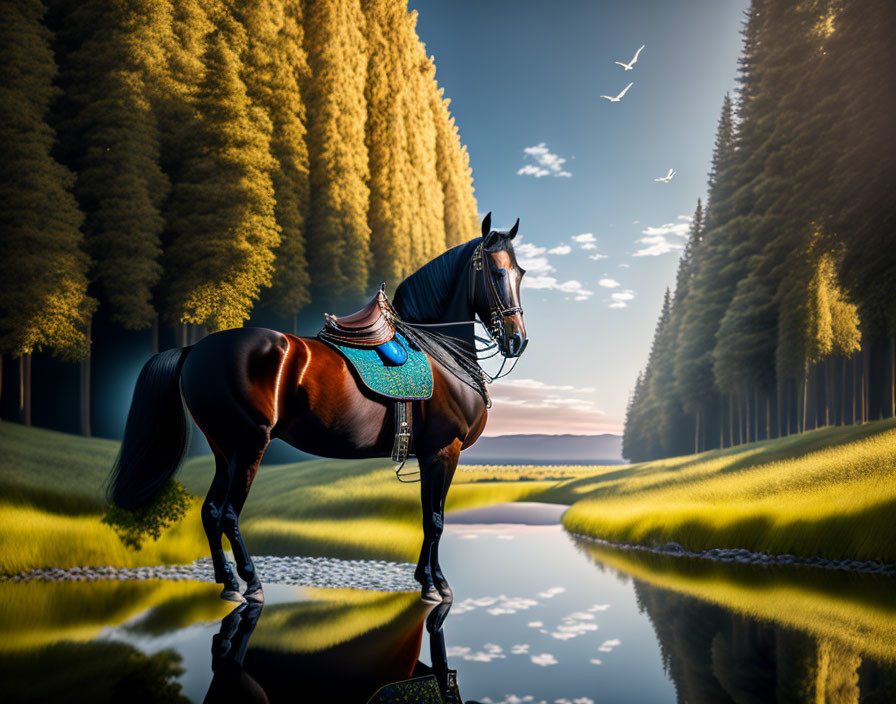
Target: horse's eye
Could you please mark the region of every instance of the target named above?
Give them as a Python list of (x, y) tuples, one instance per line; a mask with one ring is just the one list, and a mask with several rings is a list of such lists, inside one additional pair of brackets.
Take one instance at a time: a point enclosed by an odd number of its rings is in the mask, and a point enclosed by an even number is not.
[(508, 274), (507, 273), (506, 269), (500, 268), (496, 268), (493, 270), (496, 275), (502, 278), (506, 276)]

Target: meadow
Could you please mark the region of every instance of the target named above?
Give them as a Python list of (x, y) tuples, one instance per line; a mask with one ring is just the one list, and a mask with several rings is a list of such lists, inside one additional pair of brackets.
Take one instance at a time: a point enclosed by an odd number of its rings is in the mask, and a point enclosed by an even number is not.
[[(510, 501), (532, 500), (572, 505), (562, 519), (569, 531), (610, 541), (654, 545), (675, 542), (691, 550), (732, 547), (779, 554), (896, 562), (890, 517), (896, 505), (896, 419), (855, 426), (822, 429), (787, 438), (658, 461), (614, 466), (460, 466), (446, 501), (448, 512)], [(0, 574), (12, 574), (43, 566), (107, 565), (128, 566), (189, 562), (209, 552), (198, 514), (200, 498), (206, 493), (214, 472), (211, 456), (191, 457), (181, 468), (177, 477), (196, 498), (184, 520), (138, 551), (127, 548), (112, 529), (101, 521), (104, 512), (103, 485), (119, 444), (5, 423), (0, 427)], [(316, 460), (261, 467), (240, 521), (248, 547), (254, 553), (416, 561), (421, 539), (419, 485), (398, 483), (388, 459), (352, 461)]]

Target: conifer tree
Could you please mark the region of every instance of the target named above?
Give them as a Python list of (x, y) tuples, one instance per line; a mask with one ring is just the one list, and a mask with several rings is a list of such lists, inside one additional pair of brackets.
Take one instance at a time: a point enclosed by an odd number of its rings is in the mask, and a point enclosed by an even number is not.
[(57, 70), (50, 47), (51, 35), (42, 22), (45, 9), (40, 0), (28, 0), (0, 5), (0, 160), (3, 164), (0, 187), (3, 208), (0, 217), (0, 245), (4, 254), (0, 263), (0, 353), (19, 358), (23, 421), (30, 424), (30, 355), (37, 350), (47, 349), (66, 360), (79, 360), (87, 353), (89, 342), (85, 330), (96, 303), (87, 294), (89, 258), (82, 250), (81, 215), (71, 192), (74, 176), (51, 157), (55, 134), (45, 119), (55, 92), (52, 81)]
[(279, 315), (293, 319), (310, 299), (308, 288), (309, 278), (305, 253), (305, 232), (309, 209), (308, 154), (305, 136), (306, 111), (302, 96), (308, 81), (308, 68), (303, 44), (302, 5), (296, 0), (269, 0), (245, 5), (236, 4), (235, 12), (245, 29), (247, 36), (242, 72), (249, 96), (255, 106), (262, 108), (271, 121), (270, 149), (274, 160), (272, 175), (276, 204), (275, 214), (282, 240), (276, 252), (272, 285), (263, 300)]
[(406, 17), (407, 29), (405, 33), (404, 66), (407, 87), (403, 94), (406, 125), (407, 147), (410, 164), (412, 206), (410, 210), (412, 233), (412, 266), (414, 270), (445, 250), (444, 195), (437, 171), (436, 136), (435, 120), (429, 101), (430, 92), (435, 85), (435, 67), (431, 58), (427, 56), (425, 46), (416, 34), (417, 12), (413, 11)]
[(408, 154), (403, 95), (410, 89), (403, 71), (395, 69), (402, 64), (403, 32), (407, 31), (406, 0), (366, 0), (364, 4), (368, 50), (368, 74), (365, 93), (367, 103), (366, 142), (370, 167), (368, 224), (371, 232), (371, 284), (386, 282), (393, 287), (414, 271), (412, 264), (412, 238), (418, 234), (413, 231), (411, 211), (415, 201), (411, 192), (411, 166)]
[(78, 35), (79, 47), (67, 55), (61, 81), (70, 114), (63, 127), (67, 141), (79, 145), (71, 161), (78, 172), (75, 192), (86, 217), (84, 229), (87, 249), (94, 261), (94, 271), (103, 301), (108, 304), (112, 319), (128, 329), (148, 328), (156, 318), (152, 292), (160, 277), (161, 233), (165, 222), (159, 208), (168, 191), (168, 181), (160, 168), (160, 134), (153, 103), (154, 82), (164, 67), (163, 45), (160, 41), (171, 25), (169, 4), (147, 0), (112, 6), (99, 0), (78, 4), (66, 19), (69, 33)]
[(365, 143), (367, 50), (364, 35), (364, 19), (359, 0), (321, 0), (305, 6), (304, 23), (306, 46), (311, 77), (307, 99), (311, 205), (307, 238), (307, 254), (313, 297), (332, 298), (356, 297), (367, 290), (370, 256), (370, 233), (367, 221), (367, 209), (369, 197), (367, 152)]
[(212, 331), (239, 326), (247, 319), (262, 288), (270, 285), (275, 250), (280, 240), (275, 215), (274, 190), (270, 174), (274, 164), (269, 148), (271, 124), (262, 110), (251, 103), (240, 75), (239, 54), (245, 49), (246, 37), (240, 27), (223, 15), (218, 21), (220, 28), (211, 35), (205, 55), (205, 76), (196, 97), (193, 139), (184, 156), (172, 196), (171, 243), (166, 252), (166, 270), (168, 274), (167, 314), (169, 321), (207, 326)]
[(445, 229), (446, 247), (452, 247), (470, 240), (478, 234), (478, 208), (474, 195), (472, 172), (466, 147), (461, 144), (457, 126), (449, 111), (450, 99), (444, 97), (444, 89), (434, 86), (430, 98), (436, 129), (437, 171), (442, 183), (444, 198)]

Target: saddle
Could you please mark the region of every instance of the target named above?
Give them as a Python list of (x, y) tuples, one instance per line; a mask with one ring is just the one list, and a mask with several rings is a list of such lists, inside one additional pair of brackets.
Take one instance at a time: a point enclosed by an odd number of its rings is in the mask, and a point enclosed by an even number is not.
[(403, 466), (410, 452), (412, 433), (411, 401), (430, 398), (433, 390), (432, 372), (426, 355), (419, 349), (411, 345), (404, 335), (396, 331), (395, 321), (399, 320), (386, 295), (383, 285), (370, 302), (356, 313), (341, 318), (326, 313), (324, 326), (318, 334), (318, 338), (338, 351), (355, 371), (363, 385), (378, 395), (394, 401), (394, 416), (395, 436), (392, 458)]

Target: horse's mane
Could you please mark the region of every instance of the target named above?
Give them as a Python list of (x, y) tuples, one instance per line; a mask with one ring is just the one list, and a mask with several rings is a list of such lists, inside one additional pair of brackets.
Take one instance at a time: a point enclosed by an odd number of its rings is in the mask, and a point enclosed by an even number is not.
[(398, 287), (392, 301), (394, 307), (402, 319), (409, 322), (425, 323), (442, 322), (455, 311), (450, 310), (454, 295), (463, 283), (464, 267), (469, 264), (476, 246), (481, 242), (481, 238), (477, 237), (469, 242), (453, 247), (431, 261), (406, 278)]
[(427, 353), (455, 377), (475, 390), (481, 395), (487, 406), (491, 405), (486, 386), (486, 381), (478, 362), (474, 339), (474, 326), (468, 323), (438, 328), (416, 327), (414, 323), (428, 324), (472, 319), (475, 314), (470, 309), (469, 292), (466, 288), (466, 268), (482, 238), (476, 238), (466, 243), (453, 247), (405, 279), (398, 287), (392, 301), (392, 305), (399, 317), (396, 326), (406, 337)]

